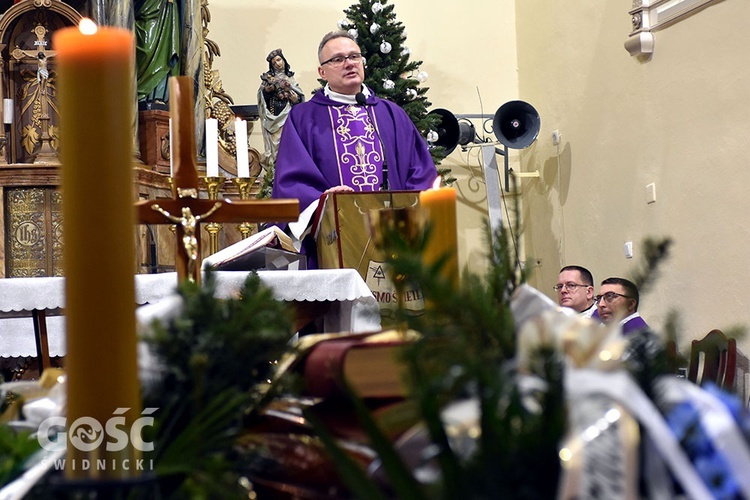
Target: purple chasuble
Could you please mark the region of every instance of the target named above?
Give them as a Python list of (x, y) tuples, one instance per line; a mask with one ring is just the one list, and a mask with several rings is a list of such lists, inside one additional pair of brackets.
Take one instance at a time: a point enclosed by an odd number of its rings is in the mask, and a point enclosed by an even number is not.
[[(382, 174), (382, 159), (375, 157), (374, 153), (385, 156), (388, 165), (389, 189), (394, 190), (423, 190), (431, 187), (437, 176), (437, 171), (425, 141), (405, 112), (395, 104), (372, 95), (367, 98), (367, 106), (382, 141), (382, 148), (374, 129), (368, 129), (367, 110), (362, 106), (344, 104), (332, 100), (319, 91), (309, 100), (292, 107), (282, 131), (274, 177), (273, 198), (296, 198), (300, 200), (300, 208), (304, 209), (327, 189), (342, 184), (351, 186), (355, 190), (364, 191), (366, 184), (372, 190), (379, 190)], [(359, 124), (367, 129), (360, 143), (361, 156), (372, 155), (367, 161), (363, 159), (360, 164), (376, 165), (377, 181), (370, 180), (360, 185), (346, 182), (343, 172), (352, 180), (355, 176), (351, 169), (357, 155), (356, 143), (349, 152), (353, 157), (345, 167), (341, 155), (345, 152), (341, 147), (347, 134), (354, 137), (353, 128), (341, 136), (337, 129), (344, 130), (355, 125), (354, 116), (346, 117), (346, 110), (349, 106), (356, 109)], [(341, 120), (334, 124), (334, 117)]]
[(341, 184), (351, 186), (357, 191), (378, 191), (381, 185), (383, 157), (382, 148), (369, 117), (364, 107), (355, 105), (328, 106), (332, 129), (339, 174)]
[[(422, 190), (431, 188), (438, 174), (426, 142), (404, 110), (392, 102), (371, 95), (366, 99), (367, 110), (362, 106), (337, 102), (328, 97), (320, 90), (309, 100), (293, 106), (283, 128), (274, 174), (273, 198), (298, 198), (302, 211), (312, 202), (317, 201), (325, 190), (338, 185), (347, 185), (358, 191), (376, 191), (381, 189), (383, 158), (387, 159), (389, 186), (391, 190)], [(309, 235), (302, 242), (303, 253), (308, 254), (308, 269), (317, 268), (315, 241)], [(377, 126), (380, 141), (373, 126)], [(284, 229), (286, 224), (278, 224)]]

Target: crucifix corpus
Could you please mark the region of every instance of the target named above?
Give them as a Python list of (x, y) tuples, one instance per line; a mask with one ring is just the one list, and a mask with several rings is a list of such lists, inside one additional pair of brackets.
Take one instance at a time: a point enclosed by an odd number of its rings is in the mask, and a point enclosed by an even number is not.
[(299, 215), (299, 202), (295, 199), (283, 199), (256, 201), (215, 200), (199, 199), (198, 194), (197, 154), (193, 108), (194, 102), (193, 79), (188, 76), (170, 77), (170, 117), (172, 122), (174, 199), (143, 200), (136, 203), (138, 222), (144, 224), (176, 224), (177, 251), (175, 255), (178, 278), (180, 282), (187, 279), (200, 283), (200, 223), (232, 223), (287, 222), (296, 221)]

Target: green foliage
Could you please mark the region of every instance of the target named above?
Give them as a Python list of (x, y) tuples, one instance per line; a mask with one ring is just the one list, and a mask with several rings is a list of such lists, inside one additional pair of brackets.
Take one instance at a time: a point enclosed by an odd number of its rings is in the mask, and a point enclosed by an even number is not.
[(672, 242), (670, 238), (666, 238), (659, 240), (648, 238), (643, 243), (643, 259), (638, 266), (631, 274), (631, 281), (635, 284), (641, 295), (657, 280), (660, 265), (668, 258), (670, 249)]
[(25, 464), (34, 453), (41, 449), (37, 440), (32, 437), (30, 432), (26, 431), (16, 431), (5, 425), (0, 425), (0, 487), (15, 479), (23, 473)]
[[(412, 262), (393, 262), (393, 273), (407, 272), (420, 283), (428, 308), (423, 316), (404, 318), (412, 329), (422, 332), (422, 339), (415, 344), (409, 358), (413, 373), (414, 393), (420, 402), (431, 437), (440, 450), (438, 457), (442, 480), (439, 490), (443, 498), (467, 497), (472, 498), (553, 498), (559, 474), (557, 447), (565, 428), (561, 359), (554, 352), (540, 352), (536, 361), (538, 375), (546, 382), (546, 389), (535, 395), (540, 411), (525, 404), (514, 366), (516, 334), (510, 307), (511, 294), (524, 279), (507, 231), (501, 230), (494, 236), (489, 274), (483, 279), (469, 274), (457, 291), (440, 274), (440, 262), (431, 267), (422, 265), (417, 255)], [(448, 402), (471, 396), (478, 400), (480, 411), (478, 450), (470, 457), (458, 457), (451, 449), (447, 432), (440, 419), (440, 409)], [(528, 474), (532, 469), (540, 481), (528, 481)]]
[[(406, 40), (405, 28), (401, 22), (397, 20), (394, 11), (394, 5), (388, 4), (388, 0), (361, 0), (343, 11), (349, 25), (341, 27), (346, 30), (356, 29), (358, 43), (366, 60), (365, 77), (365, 84), (374, 90), (377, 96), (390, 100), (402, 107), (424, 137), (439, 124), (439, 116), (428, 116), (427, 110), (431, 105), (427, 98), (428, 87), (422, 84), (417, 78), (422, 61), (411, 59)], [(445, 156), (442, 148), (432, 148), (431, 153), (436, 164)], [(386, 54), (381, 49), (381, 45), (385, 42), (390, 44), (391, 50)], [(383, 8), (375, 13), (373, 7), (377, 3)], [(372, 28), (376, 23), (380, 27), (374, 34)], [(384, 82), (393, 82), (393, 87), (386, 86)], [(321, 86), (326, 83), (321, 80)]]
[(246, 281), (240, 297), (232, 300), (221, 300), (214, 297), (215, 281), (213, 274), (208, 273), (203, 287), (191, 282), (181, 283), (179, 292), (184, 301), (184, 312), (166, 325), (154, 323), (152, 336), (145, 339), (156, 356), (162, 372), (159, 380), (145, 390), (144, 407), (158, 407), (154, 429), (154, 461), (157, 473), (163, 480), (165, 496), (200, 498), (242, 495), (230, 456), (233, 445), (243, 426), (243, 418), (274, 392), (257, 389), (269, 386), (266, 382), (272, 375), (274, 363), (285, 351), (292, 331), (291, 314), (286, 305), (274, 299), (271, 290), (262, 285), (258, 276), (252, 273)]
[(274, 178), (275, 174), (275, 160), (274, 163), (266, 167), (264, 171), (260, 189), (255, 199), (270, 199), (272, 194)]

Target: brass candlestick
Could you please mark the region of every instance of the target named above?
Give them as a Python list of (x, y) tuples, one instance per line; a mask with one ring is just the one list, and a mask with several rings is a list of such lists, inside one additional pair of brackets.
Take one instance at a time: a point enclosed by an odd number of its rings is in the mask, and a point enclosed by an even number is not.
[[(174, 178), (170, 175), (171, 176), (167, 177), (167, 181), (169, 186), (169, 190), (172, 196), (172, 198), (177, 198), (176, 190), (174, 180)], [(172, 224), (173, 225), (169, 225), (169, 229), (173, 234), (176, 233), (176, 225)]]
[[(240, 195), (240, 200), (246, 200), (250, 199), (251, 189), (255, 181), (255, 178), (242, 178), (239, 177), (231, 179), (237, 187)], [(243, 222), (238, 225), (238, 230), (241, 234), (243, 239), (249, 237), (253, 232), (253, 224)]]
[[(220, 189), (224, 183), (224, 176), (211, 176), (204, 178), (207, 189), (209, 199), (213, 200), (217, 200)], [(214, 255), (218, 250), (218, 234), (222, 228), (222, 224), (215, 222), (206, 223), (206, 229), (209, 234), (209, 253)]]

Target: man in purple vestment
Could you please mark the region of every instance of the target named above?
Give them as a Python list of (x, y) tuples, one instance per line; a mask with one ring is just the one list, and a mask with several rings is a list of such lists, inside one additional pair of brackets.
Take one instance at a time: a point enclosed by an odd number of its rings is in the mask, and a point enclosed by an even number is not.
[[(430, 188), (437, 178), (437, 171), (425, 141), (406, 113), (394, 103), (376, 97), (368, 87), (364, 85), (364, 59), (354, 38), (345, 31), (327, 33), (318, 47), (319, 75), (328, 83), (308, 101), (294, 106), (291, 110), (282, 132), (276, 164), (272, 198), (298, 198), (302, 211), (326, 193), (357, 191), (361, 192), (384, 190), (422, 190)], [(302, 244), (307, 254), (314, 253), (314, 243), (307, 241)], [(309, 265), (315, 265), (314, 259)]]
[(649, 327), (637, 311), (639, 303), (639, 293), (635, 284), (625, 278), (610, 277), (602, 281), (598, 295), (594, 297), (597, 305), (598, 314), (603, 324), (609, 324), (615, 320), (619, 320), (624, 336)]

